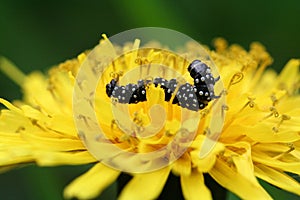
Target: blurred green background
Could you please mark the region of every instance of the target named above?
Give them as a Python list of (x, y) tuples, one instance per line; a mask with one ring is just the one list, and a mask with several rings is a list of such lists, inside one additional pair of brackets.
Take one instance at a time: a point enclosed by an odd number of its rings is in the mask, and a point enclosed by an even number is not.
[[(74, 0), (60, 1), (56, 0), (50, 1), (29, 1), (0, 0), (0, 54), (10, 59), (26, 74), (33, 70), (40, 70), (44, 71), (51, 66), (78, 55), (79, 53), (96, 45), (103, 32), (110, 36), (131, 28), (147, 26), (158, 26), (176, 30), (188, 35), (204, 44), (211, 45), (213, 39), (220, 36), (224, 37), (231, 43), (237, 43), (247, 48), (252, 41), (258, 41), (265, 45), (274, 59), (273, 68), (280, 70), (290, 58), (300, 58), (300, 1), (296, 0), (280, 1), (263, 1), (259, 0), (245, 1), (234, 0), (220, 1), (213, 0), (205, 1), (188, 0), (184, 1), (167, 0), (161, 1), (157, 0), (145, 1), (138, 0), (126, 1), (84, 1)], [(0, 199), (61, 199), (63, 187), (74, 178), (85, 171), (90, 166), (46, 168), (40, 168), (33, 166), (29, 166), (0, 175)], [(21, 93), (18, 87), (0, 72), (0, 96), (10, 100), (21, 98)], [(275, 199), (291, 198), (296, 199), (297, 197), (264, 184), (274, 195)], [(116, 189), (115, 183), (104, 195), (103, 199), (108, 199), (106, 195), (111, 195)], [(227, 199), (236, 199), (231, 193)]]

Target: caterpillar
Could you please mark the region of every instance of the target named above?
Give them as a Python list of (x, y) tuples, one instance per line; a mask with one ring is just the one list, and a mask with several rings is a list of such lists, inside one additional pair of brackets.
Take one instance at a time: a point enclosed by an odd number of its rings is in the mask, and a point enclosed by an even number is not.
[[(209, 102), (213, 99), (219, 98), (219, 96), (215, 96), (214, 91), (214, 86), (216, 82), (220, 79), (220, 77), (214, 78), (211, 73), (211, 69), (206, 64), (199, 60), (194, 60), (188, 67), (188, 71), (190, 75), (194, 80), (194, 84), (187, 83), (179, 85), (178, 81), (174, 78), (169, 80), (159, 77), (154, 78), (153, 83), (156, 87), (159, 86), (164, 90), (165, 97), (165, 101), (169, 102), (171, 99), (174, 92), (177, 91), (172, 101), (172, 104), (176, 104), (184, 108), (195, 111), (201, 110), (207, 106)], [(138, 80), (137, 84), (130, 83), (124, 86), (120, 86), (117, 79), (112, 79), (106, 86), (106, 93), (108, 97), (116, 98), (118, 101), (118, 103), (125, 103), (134, 104), (146, 101), (146, 86), (152, 81), (148, 80)], [(177, 85), (179, 89), (176, 91)]]

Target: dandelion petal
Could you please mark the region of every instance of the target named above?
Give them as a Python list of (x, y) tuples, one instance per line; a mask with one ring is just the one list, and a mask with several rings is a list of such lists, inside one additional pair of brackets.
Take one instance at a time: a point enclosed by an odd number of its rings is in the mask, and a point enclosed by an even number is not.
[(252, 200), (261, 199), (272, 199), (266, 191), (259, 185), (255, 184), (247, 178), (241, 174), (236, 171), (236, 170), (231, 168), (223, 161), (219, 159), (218, 158), (214, 167), (209, 173), (218, 183), (227, 189), (238, 195), (240, 198), (245, 199), (254, 199)]
[(256, 176), (278, 187), (296, 194), (300, 195), (300, 184), (289, 176), (281, 171), (273, 169), (273, 168), (261, 164), (257, 164), (256, 166), (255, 164), (255, 172)]
[(119, 176), (120, 172), (113, 169), (109, 168), (104, 165), (100, 163), (98, 163), (86, 173), (76, 179), (64, 189), (64, 197), (68, 199), (75, 197), (79, 199), (91, 199), (96, 197), (108, 186), (115, 181), (118, 176)]
[(181, 176), (180, 178), (182, 191), (185, 198), (186, 199), (191, 200), (195, 200), (202, 199), (200, 200), (212, 199), (211, 193), (209, 189), (206, 186), (205, 187), (203, 174), (198, 172), (199, 171), (194, 170), (191, 175), (187, 176)]
[(119, 197), (119, 200), (142, 200), (140, 199), (147, 200), (155, 199), (158, 197), (162, 190), (164, 186), (170, 172), (170, 168), (166, 167), (157, 171), (149, 173), (143, 174), (139, 174), (135, 175), (131, 181), (126, 185)]

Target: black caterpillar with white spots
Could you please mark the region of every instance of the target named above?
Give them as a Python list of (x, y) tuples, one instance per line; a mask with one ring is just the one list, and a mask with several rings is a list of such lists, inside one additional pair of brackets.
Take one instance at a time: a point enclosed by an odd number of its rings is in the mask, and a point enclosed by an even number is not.
[[(183, 84), (179, 86), (177, 92), (172, 101), (172, 104), (177, 104), (184, 108), (191, 110), (196, 111), (200, 110), (206, 107), (211, 100), (219, 97), (214, 95), (214, 86), (216, 82), (220, 79), (220, 77), (214, 78), (209, 67), (204, 63), (199, 60), (194, 60), (188, 67), (190, 75), (194, 80), (194, 85), (187, 83)], [(139, 80), (137, 84), (130, 83), (125, 86), (118, 85), (118, 81), (116, 79), (112, 79), (106, 86), (106, 94), (110, 97), (115, 98), (120, 103), (129, 103), (129, 104), (142, 102), (146, 101), (146, 86), (152, 81), (148, 80)], [(164, 91), (165, 95), (165, 101), (170, 101), (174, 92), (176, 90), (178, 83), (176, 79), (167, 80), (163, 78), (158, 77), (153, 80), (153, 82), (157, 88), (158, 84)]]

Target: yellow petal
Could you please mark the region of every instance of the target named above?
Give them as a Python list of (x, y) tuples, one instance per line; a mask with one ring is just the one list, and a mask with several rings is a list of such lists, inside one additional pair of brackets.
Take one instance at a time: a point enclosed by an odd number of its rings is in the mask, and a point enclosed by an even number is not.
[[(28, 151), (27, 149), (23, 149), (22, 147), (15, 150), (18, 152), (0, 152), (0, 165), (3, 166), (18, 165), (22, 164), (20, 163), (25, 163), (34, 162), (34, 160), (33, 156), (29, 154), (27, 155), (26, 155)], [(17, 155), (14, 155), (15, 154)]]
[(292, 118), (299, 116), (300, 110), (300, 108), (295, 106), (296, 105), (300, 105), (300, 96), (294, 96), (284, 100), (283, 102), (278, 104), (277, 108), (279, 113), (284, 113), (288, 115), (292, 116)]
[(34, 161), (32, 153), (34, 149), (28, 142), (24, 141), (20, 135), (21, 134), (17, 134), (5, 133), (0, 132), (0, 139), (1, 137), (0, 146), (0, 165), (12, 165), (20, 163), (30, 162)]
[(20, 105), (21, 110), (23, 111), (23, 115), (28, 118), (40, 121), (44, 123), (46, 123), (49, 118), (49, 117), (45, 115), (45, 114), (38, 110), (28, 105)]
[(49, 121), (49, 125), (47, 127), (52, 129), (50, 130), (53, 130), (57, 131), (67, 137), (77, 137), (77, 131), (75, 126), (73, 117), (72, 116), (58, 115), (53, 115)]
[(256, 164), (255, 167), (255, 173), (257, 177), (270, 183), (278, 187), (293, 193), (300, 195), (300, 184), (282, 171), (276, 170), (267, 166), (260, 164)]
[(58, 137), (52, 136), (51, 132), (49, 131), (28, 130), (23, 132), (22, 133), (23, 138), (28, 141), (31, 145), (38, 148), (42, 150), (61, 151), (83, 150), (86, 150), (85, 146), (84, 146), (79, 138), (75, 139), (74, 137), (73, 139), (65, 137)]
[[(216, 159), (217, 154), (218, 154), (225, 149), (223, 148), (225, 148), (223, 144), (219, 142), (216, 142), (206, 138), (206, 136), (200, 135), (194, 140), (194, 141), (191, 146), (192, 147), (196, 149), (190, 152), (191, 160), (192, 158), (193, 165), (197, 166), (199, 172), (207, 172), (214, 166)], [(204, 156), (200, 156), (204, 154), (200, 154), (203, 152), (210, 152), (206, 155)]]
[(70, 115), (60, 114), (55, 114), (50, 117), (46, 115), (40, 111), (30, 106), (26, 105), (21, 105), (20, 107), (26, 117), (38, 121), (39, 125), (43, 125), (41, 126), (46, 127), (49, 129), (54, 130), (69, 137), (77, 137), (77, 132), (75, 126), (73, 117), (70, 112)]
[(86, 151), (70, 152), (56, 152), (46, 151), (36, 150), (33, 155), (38, 165), (43, 166), (49, 166), (68, 165), (72, 165), (85, 164), (95, 162), (97, 161), (90, 153)]
[(206, 186), (205, 187), (203, 174), (198, 172), (199, 171), (194, 170), (191, 175), (187, 176), (180, 176), (181, 186), (184, 197), (188, 200), (197, 200), (202, 199), (200, 200), (212, 199), (211, 193), (209, 189)]
[(299, 81), (299, 72), (300, 60), (296, 59), (291, 59), (286, 65), (280, 74), (278, 78), (278, 86), (281, 87), (282, 87), (282, 84), (286, 86), (284, 89), (290, 88), (294, 86), (292, 85), (298, 82), (296, 81)]
[[(279, 132), (274, 132), (273, 127), (277, 127), (276, 126), (275, 122), (274, 125), (270, 124), (262, 123), (257, 124), (251, 127), (239, 125), (236, 125), (236, 130), (239, 126), (240, 130), (240, 133), (244, 133), (248, 136), (255, 141), (265, 143), (263, 142), (272, 143), (279, 142), (283, 142), (287, 143), (292, 142), (299, 140), (299, 130), (296, 126), (292, 126), (287, 129), (288, 128), (282, 128), (282, 125), (279, 129)], [(289, 120), (287, 121), (292, 121), (293, 119)], [(284, 121), (283, 126), (285, 122)]]
[(46, 77), (42, 74), (37, 72), (35, 72), (26, 77), (23, 87), (24, 93), (24, 99), (29, 103), (34, 106), (40, 107), (41, 109), (51, 115), (57, 113), (66, 113), (62, 111), (68, 110), (67, 114), (71, 108), (67, 107), (62, 107), (58, 101), (56, 101), (54, 94), (50, 91), (48, 87), (49, 87)]
[(3, 132), (7, 133), (14, 134), (18, 133), (26, 127), (28, 127), (32, 126), (32, 124), (30, 120), (22, 115), (17, 113), (10, 110), (1, 110), (0, 121), (0, 128), (1, 132)]
[(127, 184), (123, 190), (120, 195), (119, 200), (149, 200), (156, 199), (159, 195), (161, 192), (164, 186), (170, 172), (170, 168), (166, 167), (157, 171), (149, 173), (143, 174), (138, 174), (134, 175), (133, 179)]
[(266, 90), (274, 87), (274, 81), (277, 77), (277, 73), (273, 70), (268, 70), (266, 71), (265, 71), (259, 82), (259, 87), (256, 87), (254, 91), (253, 92), (254, 94), (259, 96), (260, 95), (265, 95)]
[[(254, 162), (256, 162), (272, 167), (280, 169), (285, 171), (290, 172), (297, 174), (300, 174), (300, 162), (298, 161), (291, 162), (287, 162), (272, 158), (272, 157), (264, 152), (252, 151), (252, 157)], [(284, 158), (284, 154), (281, 158), (281, 159)]]
[(119, 176), (120, 172), (106, 166), (100, 163), (98, 163), (86, 173), (82, 175), (76, 179), (65, 188), (64, 193), (64, 197), (68, 199), (76, 197), (76, 198), (81, 199), (91, 199), (96, 197), (108, 186), (115, 181), (118, 176)]
[(191, 170), (192, 168), (191, 163), (191, 159), (189, 154), (188, 153), (184, 153), (179, 159), (175, 161), (173, 167), (172, 166), (172, 171), (174, 174), (188, 176), (191, 174)]
[(252, 159), (251, 154), (251, 147), (249, 143), (245, 142), (238, 142), (231, 145), (233, 146), (231, 147), (236, 148), (234, 152), (242, 155), (232, 155), (232, 158), (235, 165), (238, 173), (242, 175), (254, 184), (259, 185), (254, 175), (254, 171)]
[(252, 200), (262, 199), (266, 200), (267, 199), (272, 199), (266, 191), (260, 186), (250, 181), (245, 177), (241, 174), (237, 172), (226, 164), (225, 163), (225, 162), (219, 159), (217, 159), (215, 166), (211, 170), (209, 173), (218, 183), (227, 189), (238, 195), (240, 198), (249, 200), (254, 199)]
[[(278, 155), (289, 151), (290, 150), (290, 146), (285, 143), (258, 143), (253, 146), (252, 147), (252, 151), (267, 152), (273, 155)], [(296, 151), (295, 149), (294, 151)]]
[(0, 103), (2, 104), (10, 110), (15, 112), (18, 113), (22, 113), (20, 109), (16, 107), (6, 100), (1, 98), (0, 99)]
[(70, 112), (72, 109), (72, 98), (73, 90), (72, 78), (71, 80), (67, 71), (64, 71), (58, 68), (52, 68), (49, 72), (50, 77), (49, 78), (49, 84), (48, 88), (54, 95), (57, 101), (59, 101), (61, 103), (61, 107), (64, 107), (69, 108)]

